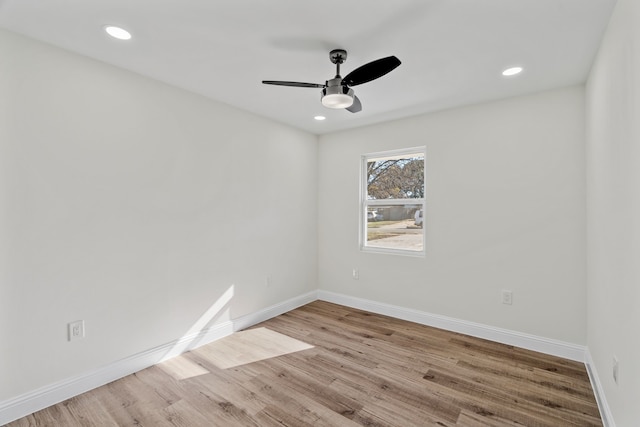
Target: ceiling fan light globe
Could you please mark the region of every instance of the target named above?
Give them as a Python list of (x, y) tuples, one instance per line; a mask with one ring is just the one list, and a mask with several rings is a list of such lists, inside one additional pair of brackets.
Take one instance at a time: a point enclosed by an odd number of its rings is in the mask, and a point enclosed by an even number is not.
[(322, 97), (322, 105), (328, 108), (338, 109), (347, 108), (351, 106), (354, 102), (353, 97), (346, 94), (329, 94)]
[(338, 85), (340, 86), (329, 86), (322, 90), (322, 94), (321, 101), (324, 107), (335, 109), (341, 109), (350, 107), (354, 101), (354, 95), (353, 90), (348, 88), (349, 87)]

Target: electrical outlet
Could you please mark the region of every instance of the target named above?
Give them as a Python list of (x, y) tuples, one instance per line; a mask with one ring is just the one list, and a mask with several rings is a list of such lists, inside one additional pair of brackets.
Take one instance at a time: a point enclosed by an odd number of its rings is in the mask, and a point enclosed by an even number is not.
[(68, 324), (68, 340), (71, 341), (82, 339), (85, 337), (85, 331), (84, 320), (80, 320), (78, 321), (72, 322)]
[(618, 384), (619, 378), (619, 362), (616, 356), (614, 356), (613, 359), (612, 368), (612, 372), (613, 378), (615, 383)]
[(358, 268), (354, 268), (352, 271), (352, 278), (355, 280), (359, 280), (359, 270)]
[(508, 305), (512, 305), (513, 303), (513, 292), (510, 290), (502, 290), (502, 303)]

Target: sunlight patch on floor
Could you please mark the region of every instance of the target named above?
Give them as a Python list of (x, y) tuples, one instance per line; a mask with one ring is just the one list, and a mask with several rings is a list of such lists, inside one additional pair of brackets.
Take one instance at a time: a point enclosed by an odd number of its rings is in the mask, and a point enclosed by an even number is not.
[(160, 368), (176, 380), (182, 380), (210, 373), (207, 369), (192, 361), (183, 356), (178, 356), (163, 362), (158, 365)]
[(269, 329), (262, 327), (238, 332), (199, 348), (197, 352), (205, 357), (218, 368), (225, 369), (259, 361), (312, 348), (313, 346)]

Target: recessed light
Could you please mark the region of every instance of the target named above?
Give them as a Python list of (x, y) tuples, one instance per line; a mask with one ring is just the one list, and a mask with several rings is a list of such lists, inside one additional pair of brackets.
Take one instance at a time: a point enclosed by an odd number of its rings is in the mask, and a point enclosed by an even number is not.
[(314, 117), (314, 119), (317, 121), (322, 121), (326, 119), (326, 117), (324, 116), (319, 115)]
[(505, 69), (502, 73), (503, 76), (513, 76), (519, 74), (523, 71), (523, 68), (521, 67), (510, 67), (512, 68)]
[(120, 27), (114, 26), (105, 26), (104, 28), (107, 33), (112, 37), (122, 40), (128, 40), (132, 37), (130, 33), (126, 30)]

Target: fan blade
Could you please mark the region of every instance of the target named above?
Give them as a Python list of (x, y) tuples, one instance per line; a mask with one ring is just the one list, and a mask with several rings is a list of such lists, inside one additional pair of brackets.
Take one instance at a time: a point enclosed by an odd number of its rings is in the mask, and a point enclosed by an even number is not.
[(354, 113), (358, 112), (362, 110), (362, 106), (360, 101), (358, 97), (354, 95), (354, 101), (352, 105), (350, 107), (346, 108), (346, 110), (351, 112)]
[(311, 83), (298, 82), (284, 81), (262, 81), (263, 84), (275, 85), (295, 87), (314, 88), (324, 88), (325, 86), (326, 85)]
[(400, 65), (401, 61), (395, 56), (391, 56), (379, 59), (363, 65), (349, 73), (342, 81), (342, 85), (354, 86), (369, 82), (385, 75)]

